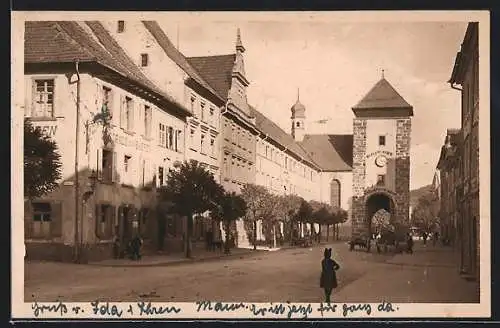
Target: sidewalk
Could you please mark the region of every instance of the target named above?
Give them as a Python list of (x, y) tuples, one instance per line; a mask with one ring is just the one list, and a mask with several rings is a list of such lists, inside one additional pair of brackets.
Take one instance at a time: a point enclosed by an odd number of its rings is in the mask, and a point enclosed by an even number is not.
[(89, 262), (88, 265), (96, 266), (115, 267), (141, 267), (164, 266), (186, 263), (199, 262), (211, 260), (248, 256), (263, 252), (259, 250), (255, 251), (251, 249), (233, 248), (230, 254), (224, 254), (224, 252), (219, 250), (211, 252), (204, 249), (193, 249), (191, 258), (186, 258), (184, 252), (169, 254), (165, 254), (157, 253), (153, 255), (146, 255), (142, 257), (142, 259), (137, 261), (126, 258), (122, 259), (112, 259), (95, 262)]
[(389, 302), (402, 303), (479, 303), (479, 282), (468, 282), (459, 275), (455, 260), (454, 250), (448, 247), (416, 244), (414, 254), (397, 254), (382, 265), (336, 292), (334, 296), (335, 302), (380, 302), (384, 300)]

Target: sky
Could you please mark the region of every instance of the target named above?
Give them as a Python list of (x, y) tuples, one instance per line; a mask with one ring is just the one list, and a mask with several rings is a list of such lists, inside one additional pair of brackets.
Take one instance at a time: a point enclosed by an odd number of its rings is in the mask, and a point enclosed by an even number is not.
[[(410, 189), (415, 189), (431, 183), (447, 128), (460, 128), (460, 93), (450, 88), (448, 81), (467, 26), (467, 22), (359, 22), (299, 20), (295, 21), (233, 21), (229, 15), (226, 20), (198, 23), (194, 20), (175, 23), (159, 20), (160, 24), (170, 38), (186, 56), (200, 56), (235, 53), (236, 28), (241, 29), (241, 37), (246, 50), (244, 59), (247, 78), (250, 82), (247, 92), (248, 102), (288, 132), (290, 132), (290, 108), (297, 100), (297, 90), (300, 89), (300, 100), (306, 107), (306, 129), (308, 133), (326, 133), (337, 134), (352, 133), (352, 108), (371, 88), (381, 77), (383, 68), (385, 77), (393, 86), (414, 108), (412, 124)], [(329, 119), (325, 125), (315, 122), (322, 119)]]

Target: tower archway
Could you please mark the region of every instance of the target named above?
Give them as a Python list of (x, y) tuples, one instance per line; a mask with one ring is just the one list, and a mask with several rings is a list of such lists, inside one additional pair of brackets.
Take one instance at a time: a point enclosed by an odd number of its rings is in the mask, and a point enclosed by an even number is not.
[(367, 228), (369, 236), (377, 232), (376, 226), (374, 223), (374, 218), (376, 214), (380, 214), (385, 213), (389, 216), (387, 219), (388, 223), (392, 222), (396, 215), (396, 209), (395, 202), (391, 195), (381, 192), (376, 192), (366, 196), (365, 209)]

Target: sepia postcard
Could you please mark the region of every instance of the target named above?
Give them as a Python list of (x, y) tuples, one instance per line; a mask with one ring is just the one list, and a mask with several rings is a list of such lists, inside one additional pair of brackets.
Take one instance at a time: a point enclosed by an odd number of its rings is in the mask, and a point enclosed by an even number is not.
[(12, 12), (12, 149), (12, 316), (14, 320), (75, 319), (201, 319), (269, 319), (416, 318), (491, 317), (490, 236), (490, 166), (489, 11), (230, 12)]

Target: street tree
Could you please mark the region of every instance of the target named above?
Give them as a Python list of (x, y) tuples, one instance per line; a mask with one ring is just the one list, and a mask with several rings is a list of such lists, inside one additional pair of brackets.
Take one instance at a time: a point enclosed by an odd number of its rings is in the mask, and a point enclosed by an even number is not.
[(301, 232), (303, 231), (303, 225), (311, 221), (311, 217), (313, 212), (313, 210), (310, 204), (305, 199), (301, 198), (299, 209), (293, 221), (298, 223), (298, 228), (300, 233)]
[(439, 212), (439, 201), (435, 194), (431, 190), (421, 196), (418, 200), (417, 204), (413, 210), (412, 215), (412, 224), (420, 229), (424, 231), (430, 232), (435, 229), (439, 224), (439, 220), (438, 216)]
[(244, 220), (252, 225), (252, 233), (253, 247), (256, 251), (257, 233), (257, 220), (262, 219), (266, 216), (269, 211), (267, 207), (269, 203), (270, 195), (265, 187), (252, 184), (246, 184), (241, 191), (241, 196), (244, 200), (246, 204), (247, 209), (246, 214)]
[(191, 245), (190, 241), (192, 233), (193, 217), (194, 213), (202, 213), (213, 209), (214, 203), (221, 198), (224, 191), (221, 185), (216, 182), (213, 175), (199, 164), (197, 161), (192, 160), (183, 162), (178, 168), (169, 172), (167, 179), (166, 184), (160, 188), (159, 193), (160, 202), (171, 203), (173, 211), (187, 218), (187, 228), (185, 233), (186, 247), (186, 257), (191, 257)]
[(215, 200), (216, 207), (212, 210), (216, 218), (223, 222), (224, 227), (225, 231), (225, 243), (224, 250), (226, 254), (230, 253), (230, 246), (231, 240), (233, 240), (231, 232), (231, 224), (237, 220), (245, 215), (247, 208), (245, 200), (240, 196), (233, 192), (224, 192), (219, 199)]
[(284, 219), (285, 227), (288, 227), (288, 231), (290, 240), (294, 239), (293, 238), (293, 232), (294, 222), (296, 222), (298, 215), (303, 199), (297, 195), (291, 194), (287, 194), (282, 197), (282, 202), (284, 209), (285, 214)]
[[(312, 214), (313, 222), (319, 225), (319, 235), (321, 239), (322, 225), (327, 224), (328, 224), (335, 219), (333, 215), (335, 215), (330, 210), (329, 206), (327, 204), (316, 202), (312, 202), (311, 206), (314, 210)], [(317, 240), (319, 241), (322, 239)]]
[(42, 132), (39, 127), (34, 127), (29, 119), (24, 119), (24, 197), (31, 201), (32, 200), (47, 194), (55, 190), (58, 186), (58, 182), (61, 178), (61, 170), (62, 166), (61, 159), (56, 142)]

